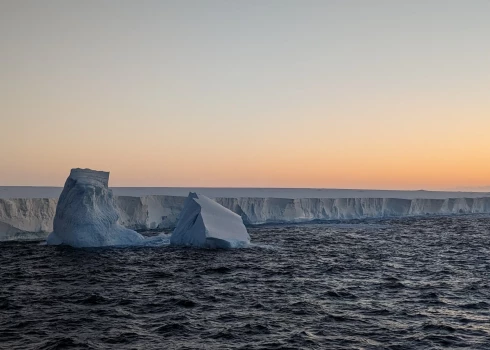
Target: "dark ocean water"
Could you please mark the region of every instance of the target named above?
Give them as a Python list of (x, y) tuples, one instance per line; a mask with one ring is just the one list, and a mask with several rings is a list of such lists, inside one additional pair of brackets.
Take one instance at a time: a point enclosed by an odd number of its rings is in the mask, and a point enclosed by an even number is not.
[(430, 218), (358, 221), (334, 224), (313, 224), (253, 227), (249, 229), (255, 247), (240, 250), (218, 251), (161, 247), (105, 249), (74, 249), (67, 247), (42, 246), (37, 242), (12, 242), (0, 244), (0, 348), (7, 349), (290, 349), (490, 349), (490, 216), (460, 216)]

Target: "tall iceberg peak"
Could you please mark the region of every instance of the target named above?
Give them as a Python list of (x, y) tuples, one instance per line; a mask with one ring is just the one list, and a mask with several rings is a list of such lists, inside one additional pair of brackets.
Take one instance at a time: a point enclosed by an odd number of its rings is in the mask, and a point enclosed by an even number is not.
[(72, 169), (59, 198), (53, 224), (53, 232), (48, 236), (47, 244), (65, 244), (75, 247), (94, 247), (141, 244), (145, 238), (135, 231), (124, 228), (117, 223), (119, 216), (115, 203), (112, 192), (108, 187), (109, 172), (95, 171), (88, 169)]
[(176, 245), (192, 246), (203, 248), (233, 248), (244, 247), (250, 243), (250, 237), (244, 224), (241, 217), (207, 197), (202, 195), (191, 192), (186, 200), (175, 229), (170, 240), (171, 244)]
[(107, 188), (108, 188), (109, 176), (109, 172), (102, 171), (98, 171), (87, 169), (76, 168), (71, 170), (69, 178), (77, 181), (80, 183), (94, 184), (95, 185), (98, 183)]

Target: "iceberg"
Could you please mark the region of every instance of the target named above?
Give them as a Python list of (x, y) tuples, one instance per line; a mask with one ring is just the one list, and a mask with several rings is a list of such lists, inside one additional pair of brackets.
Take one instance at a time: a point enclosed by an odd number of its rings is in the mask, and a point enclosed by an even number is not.
[(47, 237), (47, 244), (52, 245), (64, 244), (76, 247), (93, 247), (135, 245), (143, 243), (144, 237), (135, 231), (125, 228), (118, 223), (119, 215), (112, 192), (108, 187), (109, 173), (87, 169), (72, 169), (57, 203), (56, 212), (53, 224), (53, 232)]
[(191, 192), (186, 200), (175, 229), (170, 239), (170, 244), (175, 245), (190, 246), (202, 248), (238, 248), (247, 246), (250, 242), (250, 237), (242, 220), (241, 216), (224, 207), (211, 199), (205, 196)]

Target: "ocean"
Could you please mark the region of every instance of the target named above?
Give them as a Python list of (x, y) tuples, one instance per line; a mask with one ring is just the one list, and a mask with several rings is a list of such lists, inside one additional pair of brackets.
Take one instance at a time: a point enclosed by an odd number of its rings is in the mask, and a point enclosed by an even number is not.
[(168, 246), (82, 249), (43, 245), (39, 242), (0, 242), (0, 349), (342, 349), (490, 349), (490, 215), (460, 216), (358, 220), (289, 225), (267, 225), (248, 227), (253, 244), (250, 248), (231, 250), (208, 250), (172, 247)]

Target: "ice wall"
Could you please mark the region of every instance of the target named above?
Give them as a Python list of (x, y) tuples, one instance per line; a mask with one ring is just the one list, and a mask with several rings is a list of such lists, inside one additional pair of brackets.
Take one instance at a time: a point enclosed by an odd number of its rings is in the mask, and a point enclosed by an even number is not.
[[(265, 198), (247, 198), (215, 198), (217, 202), (241, 216), (245, 224), (301, 222), (315, 220), (353, 219), (375, 217), (393, 217), (431, 215), (442, 215), (480, 213), (490, 213), (490, 197), (474, 198), (420, 199), (372, 198), (317, 198), (295, 199)], [(185, 197), (167, 196), (154, 196), (132, 197), (122, 196), (115, 198), (115, 204), (119, 218), (118, 222), (126, 228), (142, 230), (149, 229), (171, 228), (175, 227), (179, 215), (184, 205)], [(57, 200), (53, 199), (0, 199), (0, 239), (7, 240), (9, 235), (14, 235), (18, 232), (51, 232)]]
[[(44, 239), (52, 231), (54, 215), (56, 211), (57, 199), (37, 198), (31, 198), (27, 199), (0, 199), (0, 240), (5, 240), (16, 239), (24, 237), (28, 239), (35, 238)], [(30, 233), (36, 233), (36, 235), (28, 234)]]
[[(340, 198), (336, 199), (324, 198), (291, 199), (271, 198), (247, 198), (215, 198), (215, 201), (241, 216), (245, 224), (301, 222), (318, 220), (356, 219), (374, 217), (391, 217), (480, 213), (490, 213), (490, 197), (473, 198), (421, 199), (371, 198)], [(120, 222), (126, 227), (137, 229), (174, 228), (185, 201), (185, 197), (167, 196), (145, 196), (143, 197), (117, 197), (117, 203), (121, 217)]]
[(295, 222), (301, 222), (315, 220), (353, 219), (376, 217), (390, 217), (457, 214), (480, 213), (490, 213), (490, 197), (483, 198), (427, 199), (366, 198), (348, 198), (330, 199), (326, 198), (312, 199), (288, 199), (266, 198), (216, 198), (217, 202), (241, 215), (246, 224), (253, 224)]
[(180, 213), (185, 203), (186, 197), (168, 196), (146, 196), (138, 197), (120, 196), (116, 198), (116, 204), (119, 209), (120, 216), (119, 223), (124, 226), (136, 230), (149, 230), (165, 228), (171, 228), (175, 227), (177, 221)]

